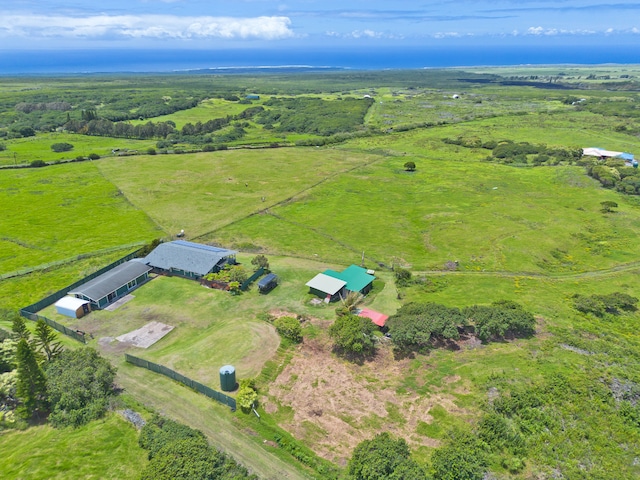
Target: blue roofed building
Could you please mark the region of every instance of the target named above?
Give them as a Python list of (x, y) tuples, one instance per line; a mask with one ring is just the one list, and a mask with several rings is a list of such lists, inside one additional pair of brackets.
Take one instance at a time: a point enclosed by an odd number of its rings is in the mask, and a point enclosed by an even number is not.
[(198, 279), (209, 273), (218, 272), (227, 265), (236, 264), (236, 251), (182, 240), (159, 244), (150, 254), (140, 261), (153, 268), (156, 273), (176, 275), (188, 278)]

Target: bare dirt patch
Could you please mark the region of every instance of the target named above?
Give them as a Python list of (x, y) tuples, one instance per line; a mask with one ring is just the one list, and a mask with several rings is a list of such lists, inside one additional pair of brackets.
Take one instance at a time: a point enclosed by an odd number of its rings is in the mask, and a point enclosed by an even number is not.
[[(332, 354), (331, 345), (319, 339), (311, 339), (298, 347), (298, 351), (290, 363), (270, 387), (268, 397), (263, 400), (263, 406), (267, 412), (276, 412), (279, 405), (292, 407), (293, 419), (285, 422), (281, 425), (308, 445), (321, 456), (339, 464), (345, 464), (357, 444), (383, 430), (406, 439), (412, 447), (439, 445), (439, 440), (420, 435), (416, 432), (419, 422), (431, 423), (434, 419), (428, 412), (437, 404), (452, 414), (464, 414), (469, 413), (455, 405), (453, 396), (440, 392), (424, 395), (414, 393), (400, 394), (396, 391), (401, 377), (410, 360), (395, 360), (390, 346), (384, 345), (379, 348), (375, 358), (360, 365), (350, 363)], [(447, 378), (447, 383), (456, 383), (460, 377), (452, 376)]]
[(140, 328), (123, 335), (116, 337), (118, 341), (126, 344), (142, 348), (147, 348), (156, 343), (166, 335), (172, 331), (174, 327), (160, 322), (152, 321)]

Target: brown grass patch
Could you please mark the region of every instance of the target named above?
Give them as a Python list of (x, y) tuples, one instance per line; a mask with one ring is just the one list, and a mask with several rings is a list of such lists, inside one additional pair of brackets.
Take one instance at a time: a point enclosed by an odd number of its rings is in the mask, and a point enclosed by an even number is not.
[[(276, 413), (279, 405), (291, 407), (294, 416), (281, 422), (282, 426), (324, 458), (342, 465), (346, 463), (356, 445), (382, 431), (388, 431), (394, 435), (405, 438), (411, 447), (425, 446), (434, 447), (439, 445), (439, 440), (417, 435), (416, 430), (419, 422), (431, 423), (433, 418), (428, 411), (437, 404), (453, 414), (464, 414), (468, 413), (455, 404), (453, 396), (441, 392), (424, 395), (415, 393), (399, 394), (396, 390), (411, 360), (395, 361), (390, 344), (382, 344), (375, 357), (361, 365), (352, 364), (332, 354), (330, 341), (323, 339), (312, 339), (299, 346), (294, 358), (269, 388), (268, 396), (263, 399), (263, 406), (267, 412)], [(456, 375), (446, 378), (445, 383), (454, 383), (460, 380)]]

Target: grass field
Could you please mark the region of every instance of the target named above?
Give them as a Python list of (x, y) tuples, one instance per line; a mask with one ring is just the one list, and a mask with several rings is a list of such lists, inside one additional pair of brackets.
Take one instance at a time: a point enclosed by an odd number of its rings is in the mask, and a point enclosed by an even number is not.
[(55, 261), (62, 260), (117, 246), (131, 246), (163, 235), (144, 212), (132, 206), (115, 185), (104, 179), (94, 163), (84, 162), (79, 164), (51, 166), (44, 169), (6, 170), (0, 176), (0, 201), (5, 207), (2, 220), (2, 237), (0, 241), (0, 274)]
[(0, 468), (3, 478), (28, 479), (32, 480), (67, 479), (138, 479), (141, 469), (147, 464), (147, 452), (137, 445), (138, 433), (135, 428), (116, 413), (111, 413), (104, 419), (76, 429), (55, 429), (49, 426), (40, 426), (32, 427), (25, 431), (5, 432), (0, 436)]
[[(577, 165), (515, 167), (486, 160), (492, 151), (449, 144), (442, 139), (508, 140), (568, 148), (593, 146), (639, 153), (640, 139), (619, 127), (623, 119), (576, 109), (561, 102), (568, 95), (633, 102), (635, 93), (606, 91), (592, 82), (590, 90), (562, 90), (453, 81), (453, 71), (434, 75), (433, 83), (412, 81), (383, 84), (373, 82), (356, 94), (372, 93), (377, 101), (366, 117), (367, 125), (387, 133), (352, 140), (332, 147), (237, 150), (192, 154), (102, 158), (98, 161), (0, 172), (0, 202), (11, 207), (0, 221), (0, 274), (72, 259), (83, 253), (97, 255), (0, 282), (3, 308), (14, 309), (34, 301), (126, 253), (126, 246), (185, 230), (187, 238), (240, 250), (239, 260), (246, 265), (256, 252), (265, 252), (282, 283), (268, 295), (259, 295), (254, 288), (236, 297), (178, 278), (157, 278), (134, 292), (134, 299), (113, 312), (99, 311), (77, 321), (57, 316), (51, 306), (46, 315), (94, 334), (91, 345), (98, 346), (119, 368), (118, 381), (128, 393), (157, 410), (203, 430), (211, 440), (265, 478), (304, 478), (316, 475), (273, 446), (274, 432), (282, 428), (322, 457), (343, 466), (356, 443), (384, 429), (406, 438), (419, 461), (427, 463), (452, 426), (471, 428), (484, 413), (492, 394), (557, 392), (545, 398), (546, 432), (534, 428), (526, 434), (527, 449), (520, 473), (508, 473), (503, 453), (493, 453), (489, 464), (499, 478), (568, 478), (638, 478), (639, 432), (619, 414), (619, 384), (632, 389), (640, 385), (640, 313), (598, 317), (580, 314), (573, 307), (573, 295), (622, 292), (638, 297), (640, 200), (602, 188)], [(364, 251), (366, 267), (377, 269), (378, 278), (366, 305), (390, 315), (408, 301), (436, 302), (459, 307), (507, 299), (517, 301), (537, 317), (536, 337), (483, 345), (463, 340), (457, 349), (437, 349), (408, 358), (396, 358), (389, 344), (381, 343), (377, 357), (356, 365), (333, 353), (327, 331), (336, 305), (312, 307), (305, 283), (321, 270), (359, 264)], [(219, 366), (234, 363), (240, 378), (259, 377), (261, 419), (229, 411), (175, 383), (123, 362), (123, 351), (163, 364), (217, 389)], [(176, 326), (175, 331), (145, 351), (106, 340), (154, 320)], [(304, 325), (305, 342), (288, 349), (282, 346), (266, 314), (305, 314), (311, 318)], [(236, 104), (212, 99), (191, 110), (167, 116), (179, 124), (232, 114)], [(409, 267), (417, 281), (407, 287), (397, 287), (390, 266)], [(275, 140), (255, 125), (243, 141), (250, 143)], [(56, 433), (40, 427), (13, 435), (34, 435), (33, 443)], [(578, 88), (584, 71), (568, 67), (564, 77)], [(263, 92), (289, 85), (266, 77)], [(616, 213), (601, 213), (602, 201), (617, 202)], [(503, 69), (504, 76), (523, 76), (527, 70)], [(444, 271), (445, 261), (459, 261), (458, 271)], [(417, 172), (404, 172), (406, 161), (415, 161)], [(610, 81), (626, 80), (616, 66)], [(34, 459), (33, 470), (46, 469), (41, 459)], [(96, 477), (109, 465), (98, 460)], [(529, 75), (546, 75), (550, 71), (540, 67)], [(244, 79), (243, 88), (255, 87), (253, 80)], [(336, 76), (335, 89), (346, 79)], [(428, 121), (433, 127), (413, 128)], [(49, 140), (40, 139), (42, 153)]]
[(306, 149), (270, 149), (266, 150), (241, 150), (181, 155), (126, 157), (110, 159), (97, 164), (101, 173), (121, 190), (130, 202), (145, 212), (166, 231), (172, 234), (184, 229), (187, 237), (194, 238), (284, 201), (332, 177), (350, 169), (376, 160), (377, 157), (333, 150), (325, 151)]
[[(46, 133), (31, 137), (10, 140), (5, 142), (6, 150), (0, 152), (0, 165), (18, 165), (29, 164), (36, 160), (51, 162), (74, 159), (79, 156), (86, 157), (93, 152), (101, 156), (111, 156), (114, 149), (136, 151), (146, 151), (147, 148), (155, 146), (156, 140), (141, 140), (92, 136), (66, 133)], [(56, 143), (71, 143), (74, 147), (71, 151), (58, 153), (52, 151), (51, 146)]]

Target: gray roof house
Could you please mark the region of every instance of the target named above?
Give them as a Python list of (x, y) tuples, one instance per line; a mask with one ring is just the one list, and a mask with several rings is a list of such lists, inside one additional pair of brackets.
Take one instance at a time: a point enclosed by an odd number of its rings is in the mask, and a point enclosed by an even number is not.
[(211, 272), (217, 272), (228, 264), (236, 264), (235, 256), (237, 252), (217, 247), (180, 240), (159, 244), (150, 254), (140, 261), (162, 273), (167, 273), (197, 279)]
[(117, 266), (97, 277), (69, 291), (68, 294), (84, 300), (89, 301), (94, 308), (103, 308), (143, 283), (148, 279), (148, 273), (152, 268), (136, 260), (131, 260)]

